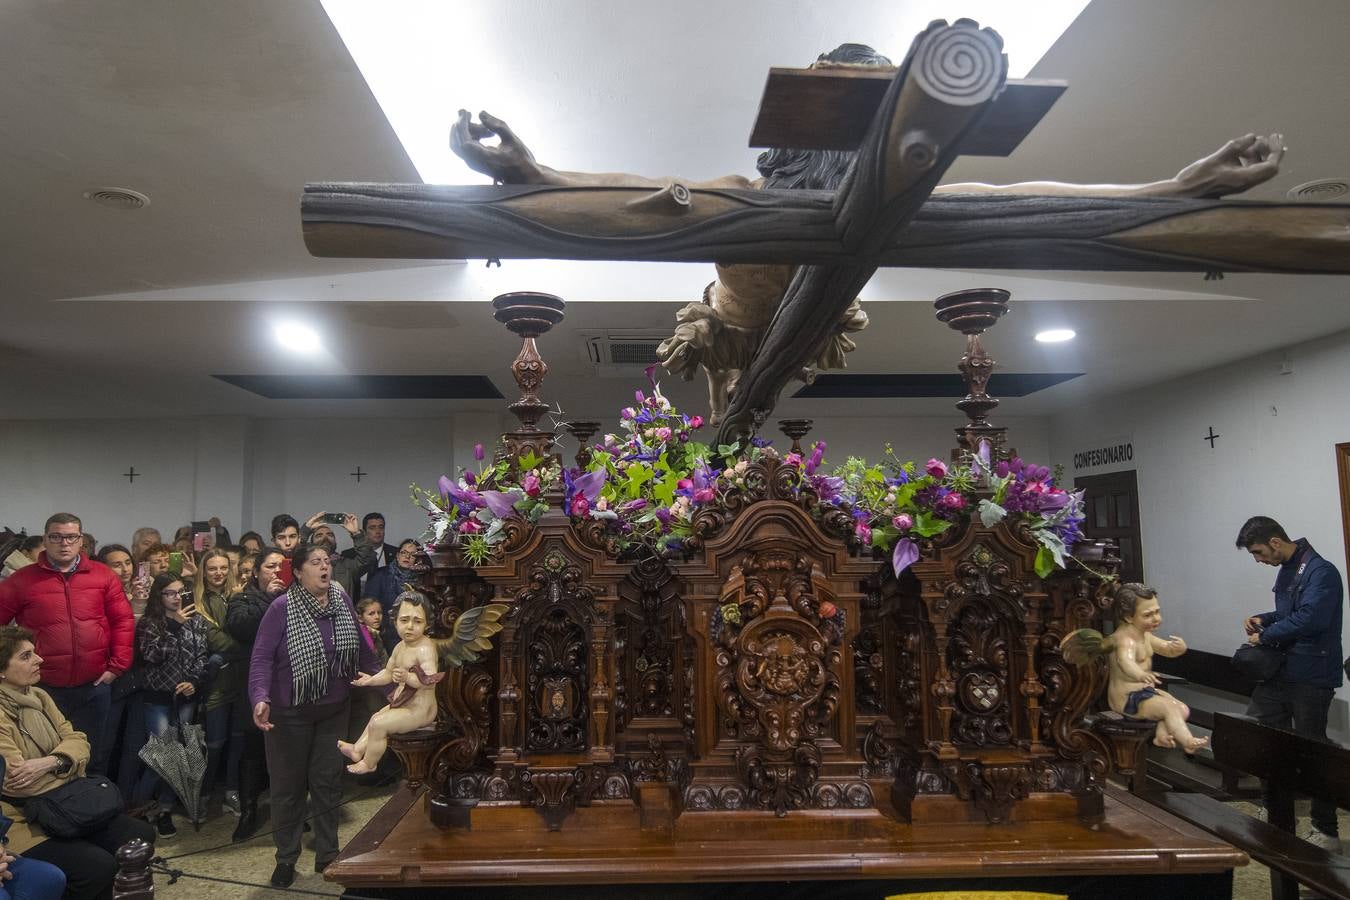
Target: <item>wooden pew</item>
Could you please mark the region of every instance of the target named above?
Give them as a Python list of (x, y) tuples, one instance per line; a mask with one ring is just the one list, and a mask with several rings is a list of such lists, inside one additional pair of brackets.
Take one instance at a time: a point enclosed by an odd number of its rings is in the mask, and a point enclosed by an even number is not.
[(1318, 848), (1292, 835), (1295, 818), (1294, 806), (1296, 795), (1328, 797), (1341, 806), (1350, 806), (1350, 749), (1300, 736), (1290, 731), (1263, 726), (1246, 717), (1215, 713), (1212, 746), (1218, 764), (1270, 781), (1272, 796), (1268, 824), (1232, 808), (1222, 802), (1203, 795), (1170, 791), (1147, 795), (1147, 800), (1234, 845), (1270, 869), (1273, 900), (1297, 900), (1301, 884), (1329, 897), (1350, 899), (1350, 859)]

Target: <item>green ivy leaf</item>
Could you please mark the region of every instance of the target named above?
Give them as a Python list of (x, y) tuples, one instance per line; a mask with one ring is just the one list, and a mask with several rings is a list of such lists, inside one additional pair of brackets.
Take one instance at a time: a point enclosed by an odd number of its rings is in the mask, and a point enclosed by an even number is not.
[(545, 460), (534, 452), (534, 450), (529, 450), (527, 453), (521, 456), (518, 461), (520, 470), (527, 471), (535, 468), (542, 464)]
[(890, 547), (900, 536), (900, 532), (892, 526), (888, 525), (887, 526), (872, 529), (872, 545), (879, 549), (884, 550)]
[(946, 531), (953, 524), (949, 521), (939, 518), (930, 514), (921, 512), (916, 515), (913, 531), (919, 535), (926, 538), (933, 537)]
[(736, 441), (731, 444), (718, 444), (718, 454), (725, 458), (730, 458), (735, 456), (740, 450), (740, 442)]
[(1055, 562), (1053, 553), (1046, 547), (1042, 546), (1038, 550), (1035, 560), (1034, 567), (1037, 575), (1042, 578), (1047, 577), (1055, 568)]
[(674, 501), (674, 493), (678, 486), (679, 479), (677, 474), (672, 472), (659, 481), (652, 483), (652, 494), (655, 499), (666, 506), (670, 506)]

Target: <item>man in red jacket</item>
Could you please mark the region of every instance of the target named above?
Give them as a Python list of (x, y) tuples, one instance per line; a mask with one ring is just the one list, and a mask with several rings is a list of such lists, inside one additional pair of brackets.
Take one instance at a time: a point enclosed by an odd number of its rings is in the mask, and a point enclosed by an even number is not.
[(51, 516), (44, 527), (44, 549), (36, 564), (25, 567), (0, 584), (0, 623), (16, 622), (34, 633), (37, 652), (43, 659), (42, 686), (76, 729), (85, 733), (91, 745), (90, 772), (105, 773), (114, 737), (108, 722), (112, 681), (131, 666), (134, 626), (133, 614), (118, 577), (107, 566), (81, 556), (82, 522), (74, 514), (60, 513)]

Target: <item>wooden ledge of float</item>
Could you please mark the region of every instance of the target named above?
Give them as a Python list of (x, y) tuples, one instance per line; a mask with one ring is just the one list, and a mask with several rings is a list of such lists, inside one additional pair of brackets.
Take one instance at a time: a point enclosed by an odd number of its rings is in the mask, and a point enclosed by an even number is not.
[(975, 824), (910, 825), (896, 822), (876, 810), (802, 811), (777, 820), (771, 813), (686, 813), (676, 820), (675, 839), (639, 829), (636, 806), (627, 803), (577, 809), (559, 831), (550, 833), (538, 811), (518, 806), (475, 808), (473, 830), (440, 830), (429, 821), (421, 793), (402, 789), (380, 810), (325, 871), (325, 878), (350, 888), (628, 883), (658, 883), (944, 877), (1020, 877), (1072, 875), (1181, 875), (1223, 872), (1248, 863), (1247, 855), (1130, 794), (1107, 787), (1105, 824), (1093, 828), (1072, 820), (1027, 822), (998, 826)]

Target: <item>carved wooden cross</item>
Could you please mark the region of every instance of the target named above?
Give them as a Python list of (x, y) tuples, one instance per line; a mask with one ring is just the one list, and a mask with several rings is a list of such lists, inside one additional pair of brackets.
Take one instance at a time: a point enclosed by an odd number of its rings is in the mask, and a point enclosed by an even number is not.
[(880, 266), (1185, 271), (1350, 272), (1350, 206), (1201, 200), (929, 194), (964, 147), (1011, 149), (1048, 108), (1046, 89), (1008, 82), (1000, 37), (968, 20), (930, 24), (884, 86), (858, 70), (773, 70), (780, 80), (797, 86), (766, 97), (754, 143), (796, 147), (857, 146), (858, 155), (838, 191), (693, 189), (675, 182), (664, 188), (311, 184), (306, 187), (301, 209), (306, 245), (317, 256), (413, 258), (538, 258), (792, 264), (798, 269), (752, 363), (742, 374), (721, 434), (724, 442), (768, 415), (784, 385), (827, 341), (843, 311)]

